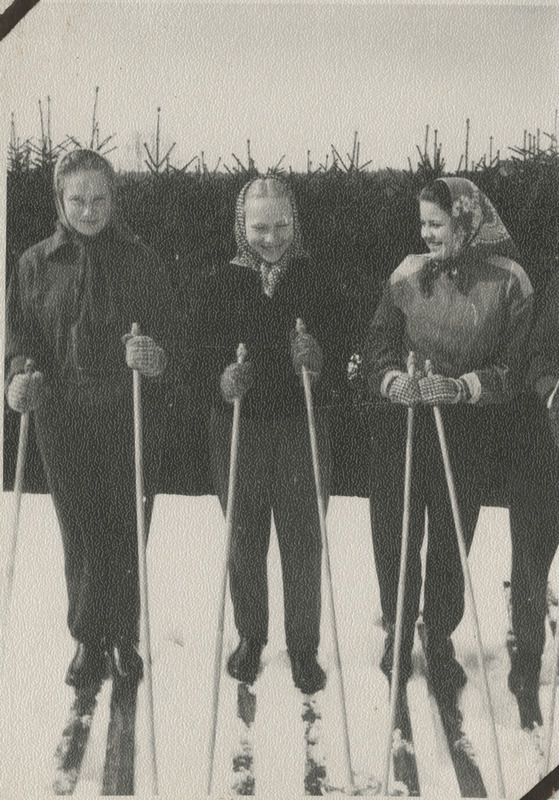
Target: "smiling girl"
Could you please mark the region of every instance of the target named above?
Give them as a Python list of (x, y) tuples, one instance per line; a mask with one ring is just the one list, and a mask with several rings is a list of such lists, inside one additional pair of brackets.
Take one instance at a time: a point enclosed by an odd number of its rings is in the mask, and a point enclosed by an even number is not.
[[(169, 339), (171, 296), (166, 275), (154, 254), (116, 220), (116, 176), (109, 162), (96, 151), (77, 150), (61, 156), (54, 173), (54, 190), (58, 220), (55, 234), (25, 251), (10, 282), (7, 300), (7, 402), (19, 413), (33, 410), (40, 453), (62, 533), (68, 600), (68, 626), (78, 645), (65, 679), (72, 686), (96, 685), (111, 667), (113, 673), (137, 679), (142, 675), (142, 663), (137, 650), (138, 596), (131, 367), (154, 379), (166, 369), (167, 356), (161, 345)], [(151, 510), (163, 409), (161, 387), (147, 380), (144, 393), (145, 455), (148, 517)], [(143, 336), (128, 336), (133, 322), (139, 323)], [(23, 370), (28, 359), (32, 359), (37, 370), (31, 376)]]
[[(281, 557), (283, 579), (286, 641), (295, 685), (308, 694), (319, 690), (325, 685), (325, 674), (317, 660), (320, 631), (321, 583), (321, 541), (303, 388), (300, 377), (302, 363), (313, 375), (318, 440), (327, 502), (330, 455), (324, 408), (332, 366), (330, 333), (336, 314), (327, 279), (303, 252), (296, 206), (287, 185), (276, 178), (257, 178), (244, 186), (237, 200), (235, 226), (237, 253), (231, 262), (218, 268), (198, 300), (194, 325), (200, 344), (200, 371), (205, 373), (211, 397), (210, 443), (214, 481), (224, 511), (226, 510), (233, 400), (242, 397), (237, 479), (229, 574), (235, 621), (240, 640), (227, 665), (230, 676), (250, 684), (257, 678), (261, 654), (268, 639), (268, 596), (267, 561), (273, 512)], [(245, 343), (248, 355), (245, 364), (233, 363), (238, 344)], [(298, 316), (305, 322), (309, 333), (294, 333)]]
[[(423, 190), (419, 198), (422, 236), (430, 253), (408, 256), (391, 276), (369, 330), (364, 363), (371, 391), (379, 398), (372, 445), (370, 506), (373, 540), (386, 639), (381, 668), (390, 678), (392, 667), (402, 522), (407, 406), (418, 406), (415, 416), (408, 561), (401, 662), (401, 674), (406, 680), (412, 672), (411, 654), (422, 585), (420, 553), (428, 511), (428, 530), (423, 615), (427, 633), (427, 657), (432, 681), (438, 690), (455, 691), (465, 684), (466, 674), (455, 658), (451, 635), (462, 618), (464, 607), (464, 583), (443, 465), (431, 407), (441, 404), (467, 548), (471, 545), (478, 514), (490, 481), (499, 470), (503, 457), (500, 435), (512, 418), (511, 401), (520, 388), (525, 345), (531, 322), (533, 290), (524, 271), (514, 259), (514, 247), (506, 229), (487, 198), (472, 182), (461, 178), (443, 178)], [(406, 361), (412, 350), (418, 374), (414, 379), (407, 374)], [(424, 376), (425, 360), (431, 360), (433, 375)]]

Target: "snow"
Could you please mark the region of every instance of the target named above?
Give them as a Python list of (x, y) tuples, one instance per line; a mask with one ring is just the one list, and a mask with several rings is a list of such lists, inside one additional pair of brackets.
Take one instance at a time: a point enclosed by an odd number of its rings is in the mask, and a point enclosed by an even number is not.
[[(148, 552), (156, 743), (160, 797), (167, 798), (204, 798), (211, 713), (213, 664), (225, 527), (216, 497), (159, 496), (156, 502)], [(65, 626), (66, 604), (61, 542), (50, 497), (26, 494), (22, 501), (19, 538), (10, 624), (0, 694), (1, 726), (0, 797), (15, 800), (51, 794), (54, 753), (73, 694), (62, 680), (74, 646)], [(327, 523), (353, 767), (358, 783), (375, 785), (382, 777), (388, 718), (388, 686), (378, 667), (383, 640), (366, 499), (335, 497), (330, 501)], [(502, 585), (510, 576), (510, 547), (506, 509), (483, 508), (470, 557), (470, 563), (508, 798), (519, 798), (538, 781), (539, 761), (526, 733), (520, 731), (516, 704), (506, 685), (508, 659), (505, 644), (508, 623)], [(304, 750), (301, 694), (293, 687), (283, 634), (283, 602), (278, 548), (273, 536), (269, 561), (270, 599), (270, 636), (264, 655), (265, 667), (256, 685), (257, 711), (253, 736), (257, 794), (267, 798), (295, 798), (303, 796)], [(420, 781), (425, 797), (440, 798), (459, 796), (453, 769), (442, 748), (442, 733), (433, 724), (423, 680), (415, 674), (408, 689)], [(497, 796), (497, 783), (469, 610), (454, 637), (458, 657), (470, 676), (463, 694), (464, 726), (472, 741), (490, 796)], [(328, 616), (324, 608), (320, 660), (329, 673), (329, 684), (319, 696), (323, 735), (320, 746), (326, 760), (329, 785), (344, 786), (342, 719), (334, 672), (334, 655)], [(236, 684), (223, 671), (212, 796), (224, 800), (233, 796), (232, 754), (238, 748), (244, 725), (236, 716)], [(75, 795), (98, 795), (110, 684), (106, 683), (94, 718), (89, 747)], [(150, 793), (146, 763), (145, 686), (140, 686), (137, 733), (137, 794)], [(548, 640), (542, 673), (541, 705), (545, 717), (551, 699), (552, 647)], [(235, 647), (236, 637), (228, 599), (224, 640), (225, 656)], [(3, 495), (3, 519), (10, 519), (12, 494)], [(6, 560), (7, 534), (0, 541), (1, 566)], [(551, 762), (558, 762), (559, 740), (555, 734)], [(552, 567), (553, 586), (557, 586), (557, 562)], [(414, 656), (418, 671), (422, 666), (420, 650)]]

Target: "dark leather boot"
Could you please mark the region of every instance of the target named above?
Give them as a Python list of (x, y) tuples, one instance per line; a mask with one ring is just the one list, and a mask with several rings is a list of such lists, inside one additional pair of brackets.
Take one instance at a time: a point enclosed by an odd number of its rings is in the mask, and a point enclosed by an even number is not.
[(136, 644), (131, 641), (119, 641), (114, 644), (111, 650), (111, 669), (113, 676), (125, 680), (132, 682), (139, 682), (143, 677), (143, 662), (141, 657), (138, 652)]
[(300, 689), (303, 694), (313, 694), (323, 689), (326, 684), (326, 674), (317, 661), (316, 651), (304, 651), (299, 652), (290, 653), (290, 657), (293, 681), (296, 687)]
[(240, 641), (236, 649), (230, 656), (227, 662), (227, 670), (230, 676), (241, 682), (252, 685), (256, 679), (260, 666), (260, 657), (265, 644), (253, 638), (241, 637)]
[(65, 678), (65, 682), (70, 686), (80, 689), (87, 687), (93, 687), (100, 684), (109, 674), (106, 651), (103, 643), (97, 641), (93, 642), (78, 642), (75, 654), (68, 668)]
[(467, 684), (467, 676), (463, 668), (456, 659), (453, 643), (450, 637), (433, 633), (427, 630), (425, 652), (430, 681), (435, 692), (444, 696), (455, 697), (457, 692)]

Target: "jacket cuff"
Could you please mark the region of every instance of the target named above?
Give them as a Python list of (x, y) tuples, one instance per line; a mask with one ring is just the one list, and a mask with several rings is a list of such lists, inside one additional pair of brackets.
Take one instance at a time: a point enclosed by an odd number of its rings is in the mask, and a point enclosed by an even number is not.
[(394, 378), (401, 374), (401, 370), (391, 370), (386, 372), (381, 383), (380, 392), (382, 397), (387, 398), (388, 396), (388, 391), (391, 383)]
[(467, 402), (471, 404), (477, 403), (481, 396), (482, 392), (481, 383), (478, 376), (474, 371), (461, 376), (459, 380), (464, 382), (467, 386), (470, 393), (470, 397)]

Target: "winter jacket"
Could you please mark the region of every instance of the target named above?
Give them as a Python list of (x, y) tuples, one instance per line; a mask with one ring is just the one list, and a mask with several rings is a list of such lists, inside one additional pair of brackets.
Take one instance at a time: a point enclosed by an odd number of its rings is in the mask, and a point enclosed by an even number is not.
[(421, 283), (423, 269), (428, 257), (421, 255), (409, 255), (390, 277), (369, 330), (364, 356), (364, 368), (372, 391), (377, 395), (382, 393), (383, 383), (391, 371), (405, 371), (409, 351), (415, 352), (417, 369), (421, 369), (426, 359), (431, 359), (433, 371), (454, 378), (464, 377), (470, 389), (472, 403), (499, 403), (510, 399), (519, 389), (522, 381), (525, 345), (531, 324), (533, 293), (528, 277), (517, 263), (501, 255), (482, 256), (471, 251), (463, 257), (459, 280), (443, 268), (433, 277), (430, 291), (426, 292)]
[(7, 299), (7, 335), (6, 339), (7, 385), (15, 373), (23, 371), (25, 358), (32, 357), (37, 370), (43, 371), (50, 391), (69, 400), (78, 399), (95, 404), (122, 396), (130, 382), (122, 336), (130, 331), (133, 321), (138, 323), (142, 334), (150, 335), (169, 353), (173, 323), (172, 298), (166, 274), (155, 255), (128, 231), (110, 227), (85, 245), (85, 252), (71, 233), (59, 223), (55, 233), (49, 238), (33, 246), (24, 253), (10, 281)]
[(277, 284), (272, 298), (264, 293), (260, 274), (244, 266), (232, 263), (224, 265), (207, 276), (195, 302), (190, 340), (195, 342), (193, 380), (202, 381), (207, 398), (213, 407), (226, 414), (232, 407), (222, 399), (219, 386), (220, 376), (227, 365), (235, 361), (238, 344), (243, 342), (247, 349), (247, 361), (252, 362), (254, 382), (242, 401), (242, 415), (262, 418), (305, 414), (305, 401), (300, 377), (295, 374), (291, 358), (290, 339), (298, 318), (302, 319), (309, 333), (316, 339), (323, 352), (323, 368), (321, 376), (312, 390), (317, 405), (329, 401), (336, 367), (332, 353), (337, 311), (333, 292), (329, 284), (308, 258), (294, 259)]

